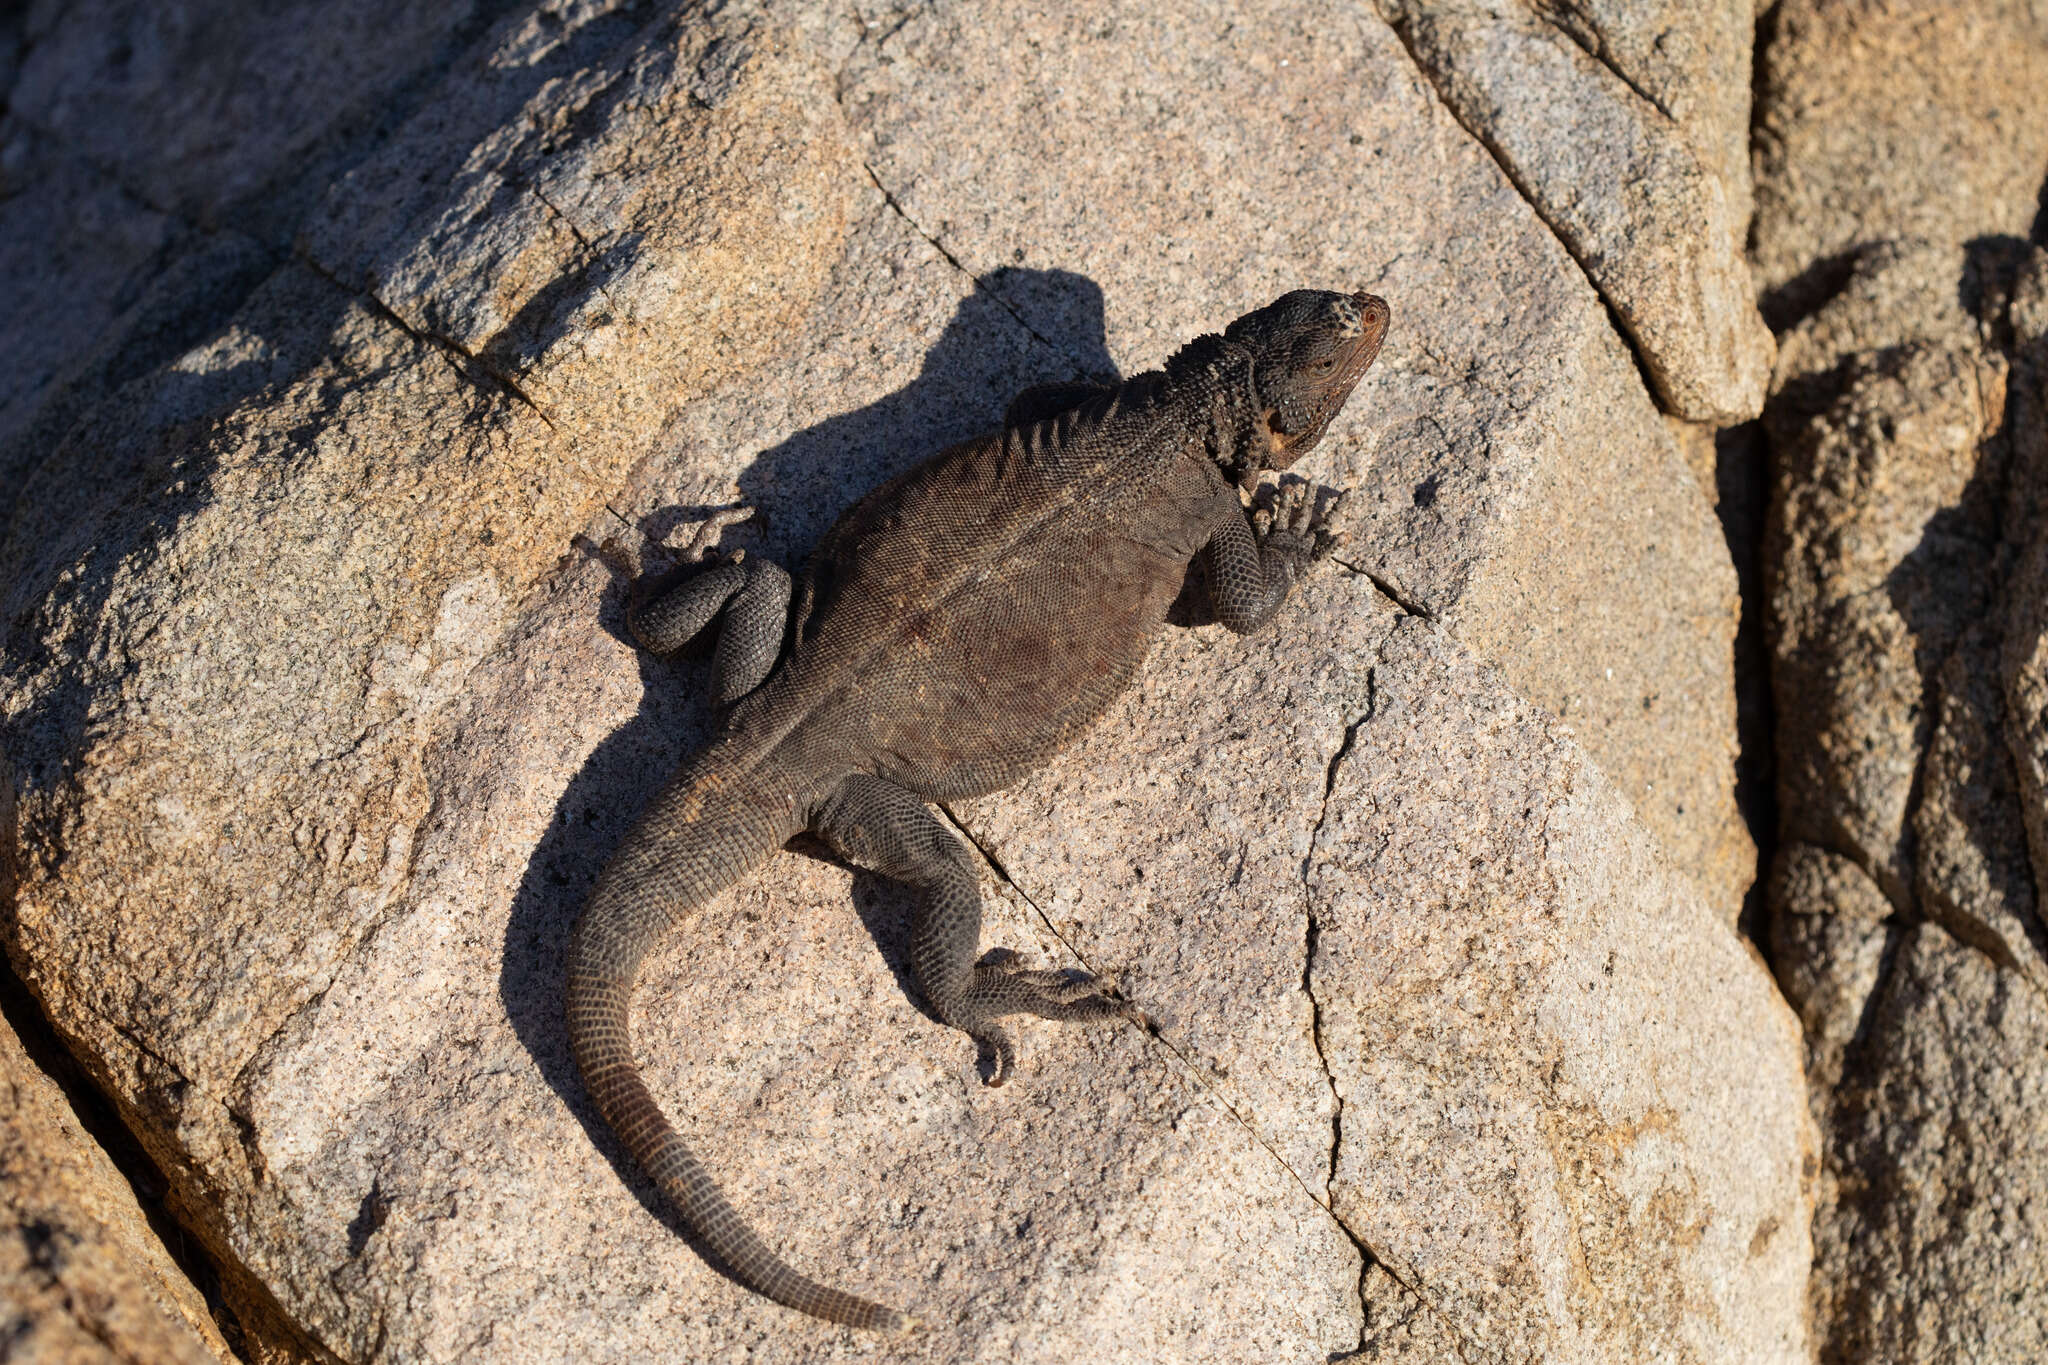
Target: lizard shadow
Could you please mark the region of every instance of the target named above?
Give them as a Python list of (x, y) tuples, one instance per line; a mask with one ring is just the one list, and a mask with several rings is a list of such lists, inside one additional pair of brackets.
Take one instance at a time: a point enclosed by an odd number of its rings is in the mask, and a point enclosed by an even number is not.
[[(827, 418), (760, 453), (738, 477), (744, 500), (758, 515), (726, 532), (724, 542), (775, 558), (793, 571), (837, 512), (865, 491), (949, 444), (997, 427), (1010, 397), (1031, 384), (1084, 378), (1112, 383), (1118, 374), (1104, 344), (1100, 287), (1072, 272), (1004, 270), (987, 277), (964, 299), (908, 384), (866, 406)], [(570, 1055), (563, 1016), (564, 958), (570, 930), (605, 861), (643, 808), (686, 757), (710, 742), (718, 723), (708, 703), (707, 642), (702, 639), (675, 659), (638, 654), (643, 689), (639, 712), (597, 746), (565, 788), (514, 894), (501, 963), (499, 994), (515, 1033), (547, 1082), (640, 1204), (726, 1277), (737, 1279), (688, 1228), (623, 1148), (590, 1101)], [(909, 967), (910, 894), (888, 879), (853, 868), (852, 906), (907, 999), (931, 1016)], [(600, 605), (598, 628), (630, 645), (626, 608), (633, 575), (621, 554), (585, 543), (577, 548), (605, 566), (613, 579)], [(650, 512), (636, 529), (652, 540), (705, 517), (715, 508), (672, 506)], [(1063, 330), (1051, 338), (1022, 323), (1011, 299), (1029, 299), (1034, 316), (1056, 316)], [(790, 850), (838, 863), (821, 843), (800, 835)], [(801, 933), (801, 926), (764, 926), (764, 932)], [(678, 1110), (690, 1100), (685, 1094), (668, 1099)]]

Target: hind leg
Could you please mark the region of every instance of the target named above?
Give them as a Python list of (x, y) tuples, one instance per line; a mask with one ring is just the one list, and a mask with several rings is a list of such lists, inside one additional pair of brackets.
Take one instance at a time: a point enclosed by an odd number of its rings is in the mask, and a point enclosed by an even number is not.
[(1024, 969), (1017, 954), (999, 949), (977, 960), (981, 923), (981, 903), (973, 864), (960, 840), (909, 790), (880, 778), (859, 773), (847, 779), (815, 810), (810, 828), (848, 859), (911, 887), (918, 894), (911, 939), (912, 969), (931, 1006), (944, 1022), (969, 1034), (993, 1055), (992, 1085), (1002, 1085), (1015, 1065), (1015, 1049), (1007, 1033), (994, 1021), (1005, 1015), (1026, 1013), (1057, 1020), (1128, 1018), (1144, 1023), (1144, 1015), (1117, 995), (1113, 983), (1081, 971)]
[[(658, 655), (679, 650), (722, 613), (712, 667), (713, 705), (727, 708), (763, 682), (779, 660), (785, 638), (793, 586), (790, 574), (775, 562), (735, 552), (698, 574), (644, 601), (636, 599), (628, 610), (628, 625), (643, 646)], [(752, 514), (749, 508), (737, 513), (721, 513), (705, 521), (678, 555), (683, 562), (702, 562), (709, 556), (709, 544), (725, 526)]]

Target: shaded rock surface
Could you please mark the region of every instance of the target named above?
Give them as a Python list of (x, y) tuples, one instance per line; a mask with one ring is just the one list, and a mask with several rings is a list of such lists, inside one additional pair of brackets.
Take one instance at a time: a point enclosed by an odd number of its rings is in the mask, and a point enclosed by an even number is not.
[(296, 225), (327, 185), (417, 104), (502, 5), (388, 0), (339, 6), (319, 3), (166, 6), (132, 0), (26, 5), (10, 27), (4, 111), (0, 111), (0, 277), (17, 315), (37, 322), (0, 335), (0, 517), (27, 474), (80, 416), (130, 379), (164, 364), (215, 330), (288, 249)]
[[(1702, 489), (1587, 274), (1372, 12), (1211, 4), (1144, 14), (552, 4), (456, 12), (398, 6), (251, 20), (234, 47), (120, 96), (131, 141), (81, 124), (79, 83), (112, 80), (96, 34), (153, 22), (139, 7), (40, 19), (12, 77), (38, 156), (87, 164), (26, 222), (59, 221), (107, 183), (150, 193), (89, 281), (95, 319), (7, 413), (21, 488), (1, 550), (8, 635), (0, 720), (19, 816), (5, 946), (42, 1007), (171, 1177), (198, 1237), (289, 1319), (256, 1346), (354, 1359), (856, 1358), (877, 1348), (740, 1292), (697, 1257), (586, 1105), (561, 1038), (559, 952), (597, 866), (705, 725), (696, 668), (649, 661), (625, 643), (611, 552), (739, 499), (761, 510), (727, 539), (793, 564), (850, 498), (949, 441), (984, 430), (1028, 383), (1132, 371), (1290, 286), (1335, 283), (1387, 293), (1396, 323), (1381, 362), (1307, 472), (1349, 487), (1349, 547), (1266, 637), (1241, 642), (1211, 624), (1169, 631), (1143, 681), (1090, 741), (1017, 790), (952, 813), (990, 861), (991, 941), (1111, 972), (1173, 1020), (1165, 1035), (1030, 1027), (1016, 1083), (993, 1093), (907, 983), (900, 894), (815, 858), (785, 856), (717, 901), (644, 975), (638, 1041), (650, 1082), (747, 1212), (804, 1268), (913, 1307), (940, 1327), (905, 1348), (925, 1359), (1644, 1358), (1804, 1360), (1810, 1149), (1794, 1020), (1727, 929), (1754, 861), (1731, 798), (1733, 574)], [(1595, 28), (1687, 129), (1687, 154), (1738, 203), (1740, 163), (1726, 148), (1740, 86), (1686, 75), (1617, 12)], [(246, 80), (297, 17), (309, 48), (352, 43), (341, 94)], [(153, 163), (136, 125), (169, 120), (187, 141)], [(200, 134), (262, 119), (245, 159)], [(1703, 356), (1748, 324), (1701, 313)]]
[(81, 1127), (57, 1085), (35, 1065), (12, 1030), (0, 1022), (0, 1352), (6, 1359), (84, 1365), (113, 1362), (209, 1365), (233, 1359), (200, 1294), (173, 1262), (146, 1221), (132, 1190), (97, 1143)]
[(2041, 1140), (2048, 946), (2040, 895), (2047, 883), (2048, 749), (2040, 648), (2048, 499), (2048, 247), (2039, 213), (2048, 167), (2048, 16), (2036, 5), (1842, 4), (1787, 0), (1773, 8), (1759, 76), (1758, 208), (1752, 255), (1772, 313), (1784, 327), (1766, 422), (1774, 465), (1772, 525), (1767, 544), (1782, 835), (1770, 893), (1774, 968), (1806, 1027), (1813, 1109), (1823, 1131), (1813, 1298), (1822, 1361), (2038, 1360), (2048, 1276), (2048, 1162)]

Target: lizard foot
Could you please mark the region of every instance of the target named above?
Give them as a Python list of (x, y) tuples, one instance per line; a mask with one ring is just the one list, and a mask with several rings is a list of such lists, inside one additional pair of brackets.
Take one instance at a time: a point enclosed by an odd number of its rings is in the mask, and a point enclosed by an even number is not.
[(1121, 995), (1113, 979), (1074, 969), (1031, 969), (1021, 966), (1021, 957), (1012, 950), (998, 949), (983, 955), (961, 1011), (970, 1018), (961, 1025), (988, 1053), (993, 1063), (988, 1085), (1002, 1086), (1015, 1064), (1015, 1048), (1007, 1033), (991, 1021), (998, 1016), (1023, 1013), (1056, 1020), (1129, 1019), (1156, 1033), (1155, 1021)]
[(1295, 476), (1288, 476), (1272, 489), (1270, 495), (1253, 514), (1253, 526), (1262, 545), (1298, 555), (1304, 562), (1323, 559), (1348, 537), (1343, 532), (1330, 530), (1330, 524), (1345, 495), (1342, 490), (1315, 485)]
[[(676, 532), (653, 540), (677, 565), (701, 563), (711, 556), (713, 544), (727, 527), (749, 520), (757, 510), (749, 505), (712, 510), (704, 520), (696, 525), (688, 542), (680, 546), (671, 544), (668, 538)], [(745, 550), (734, 550), (723, 555), (730, 562), (742, 562)]]

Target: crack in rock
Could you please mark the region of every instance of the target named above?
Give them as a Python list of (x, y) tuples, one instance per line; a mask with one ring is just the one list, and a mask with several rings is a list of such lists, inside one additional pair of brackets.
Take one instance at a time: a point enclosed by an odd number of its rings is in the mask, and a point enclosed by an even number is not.
[[(1306, 949), (1300, 982), (1311, 1011), (1311, 1040), (1335, 1106), (1322, 1195), (1258, 1130), (1249, 1117), (1212, 1083), (1190, 1055), (1156, 1026), (1145, 1030), (1255, 1143), (1268, 1154), (1316, 1206), (1324, 1212), (1361, 1258), (1356, 1285), (1361, 1314), (1359, 1343), (1355, 1350), (1332, 1359), (1346, 1359), (1367, 1349), (1366, 1278), (1375, 1266), (1416, 1299), (1423, 1309), (1444, 1326), (1461, 1361), (1465, 1360), (1466, 1335), (1338, 1214), (1334, 1206), (1334, 1183), (1341, 1146), (1343, 1103), (1322, 1045), (1321, 1007), (1311, 987), (1311, 972), (1320, 925), (1311, 904), (1307, 912)], [(992, 848), (946, 803), (934, 803), (954, 829), (978, 853), (993, 875), (1027, 904), (1047, 930), (1085, 970), (1095, 972), (1094, 966), (993, 852)], [(1346, 725), (1342, 742), (1325, 766), (1322, 802), (1311, 839), (1310, 854), (1303, 859), (1301, 878), (1306, 895), (1315, 839), (1323, 830), (1341, 764), (1354, 747), (1358, 733), (1378, 712), (1376, 669), (1366, 673), (1367, 695), (1365, 712)]]
[(1343, 1134), (1344, 1104), (1323, 1044), (1322, 1006), (1313, 988), (1313, 966), (1322, 929), (1310, 881), (1316, 847), (1328, 820), (1330, 802), (1342, 763), (1352, 753), (1360, 731), (1378, 712), (1377, 669), (1366, 670), (1366, 706), (1360, 717), (1346, 724), (1340, 744), (1327, 762), (1321, 805), (1301, 869), (1305, 924), (1303, 964), (1299, 986), (1309, 1002), (1311, 1017), (1311, 1041), (1333, 1102), (1331, 1133), (1325, 1182), (1326, 1198), (1319, 1203), (1358, 1252), (1361, 1262), (1357, 1285), (1361, 1316), (1359, 1342), (1352, 1355), (1363, 1356), (1370, 1326), (1366, 1300), (1366, 1277), (1375, 1266), (1413, 1297), (1446, 1330), (1461, 1361), (1466, 1360), (1464, 1332), (1372, 1246), (1364, 1234), (1353, 1228), (1335, 1208), (1335, 1188)]
[(1560, 224), (1546, 211), (1530, 184), (1511, 167), (1496, 144), (1461, 113), (1438, 81), (1435, 73), (1417, 50), (1407, 26), (1389, 17), (1379, 0), (1373, 0), (1374, 13), (1393, 34), (1437, 103), (1489, 158), (1515, 192), (1575, 266), (1605, 311), (1610, 324), (1636, 368), (1642, 385), (1659, 413), (1666, 411), (1647, 358), (1613, 300), (1595, 278), (1585, 257), (1573, 247)]
[(372, 291), (352, 286), (303, 251), (294, 251), (295, 259), (334, 286), (363, 301), (379, 315), (412, 339), (436, 350), (456, 374), (485, 393), (490, 393), (494, 385), (526, 406), (552, 432), (557, 429), (546, 411), (513, 380), (448, 338), (414, 327)]
[[(1273, 1159), (1319, 1208), (1329, 1213), (1328, 1205), (1303, 1177), (1256, 1128), (1247, 1116), (1216, 1088), (1185, 1050), (1166, 1037), (1160, 1027), (1156, 1024), (1143, 1030), (1177, 1059), (1203, 1090)], [(960, 835), (977, 851), (996, 877), (1018, 895), (1085, 971), (1101, 975), (1067, 935), (1062, 932), (1033, 896), (1020, 885), (993, 852), (949, 806), (937, 802), (939, 808)]]
[(1363, 566), (1333, 555), (1331, 561), (1352, 575), (1366, 579), (1381, 595), (1403, 612), (1433, 626), (1436, 622), (1436, 615), (1431, 609), (1410, 598), (1395, 585)]
[[(1536, 18), (1562, 35), (1581, 51), (1629, 88), (1634, 94), (1652, 107), (1665, 120), (1675, 125), (1677, 121), (1671, 110), (1619, 66), (1607, 52), (1604, 41), (1597, 45), (1589, 42), (1544, 4), (1538, 0), (1530, 6)], [(1559, 7), (1597, 30), (1571, 0), (1560, 0)]]
[(1073, 379), (1086, 383), (1095, 378), (1078, 359), (1035, 329), (1008, 299), (985, 277), (977, 273), (960, 260), (937, 236), (924, 229), (908, 212), (898, 199), (883, 183), (872, 166), (862, 159), (862, 168), (889, 208), (948, 262), (1007, 313), (1027, 334), (1068, 363)]

